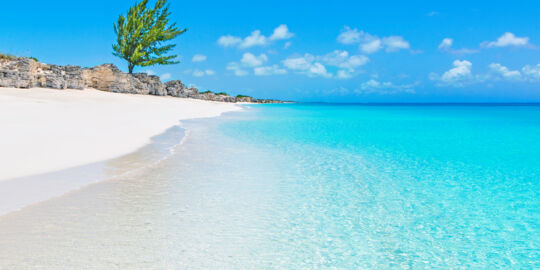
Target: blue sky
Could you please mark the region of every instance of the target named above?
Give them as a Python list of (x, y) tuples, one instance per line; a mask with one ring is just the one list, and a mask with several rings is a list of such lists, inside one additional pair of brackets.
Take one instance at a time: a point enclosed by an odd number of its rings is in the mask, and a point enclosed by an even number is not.
[[(178, 45), (174, 52), (181, 56), (179, 65), (136, 68), (136, 72), (147, 72), (159, 75), (165, 80), (178, 79), (203, 89), (261, 97), (308, 101), (361, 102), (540, 102), (540, 1), (433, 1), (388, 1), (384, 2), (338, 1), (170, 1), (173, 20), (190, 30), (176, 40)], [(10, 1), (2, 4), (0, 11), (0, 52), (37, 57), (41, 62), (87, 66), (112, 62), (126, 71), (126, 63), (111, 54), (111, 46), (114, 41), (113, 22), (132, 5), (135, 1)]]

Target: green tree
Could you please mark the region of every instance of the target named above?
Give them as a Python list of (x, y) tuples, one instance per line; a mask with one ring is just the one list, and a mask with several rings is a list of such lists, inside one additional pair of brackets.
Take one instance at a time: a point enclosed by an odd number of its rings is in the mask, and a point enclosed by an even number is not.
[(153, 8), (147, 8), (148, 0), (143, 0), (130, 8), (126, 16), (120, 15), (117, 22), (114, 25), (114, 30), (117, 37), (117, 43), (113, 45), (113, 55), (125, 59), (128, 63), (129, 74), (131, 74), (135, 66), (144, 66), (176, 64), (180, 62), (174, 60), (178, 55), (165, 55), (177, 45), (175, 44), (169, 44), (165, 45), (164, 43), (171, 40), (184, 33), (188, 29), (178, 29), (175, 23), (169, 24), (169, 16), (172, 14), (168, 11), (169, 7), (166, 0), (157, 0)]

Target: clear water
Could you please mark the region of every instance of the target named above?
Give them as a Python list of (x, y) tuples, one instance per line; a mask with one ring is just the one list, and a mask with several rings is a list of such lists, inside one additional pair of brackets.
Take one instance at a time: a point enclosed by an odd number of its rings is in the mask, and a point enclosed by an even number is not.
[(115, 268), (318, 269), (404, 269), (444, 268), (449, 269), (539, 269), (540, 263), (540, 106), (420, 106), (389, 106), (295, 104), (252, 106), (247, 111), (230, 114), (220, 119), (200, 120), (183, 123), (190, 135), (171, 157), (140, 173), (100, 183), (51, 201), (0, 218), (0, 267), (29, 266), (69, 268), (83, 265), (93, 268)]

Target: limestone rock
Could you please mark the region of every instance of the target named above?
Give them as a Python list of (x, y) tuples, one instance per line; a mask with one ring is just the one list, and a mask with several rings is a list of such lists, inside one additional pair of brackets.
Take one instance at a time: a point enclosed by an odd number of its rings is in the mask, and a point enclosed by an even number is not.
[(251, 97), (237, 97), (236, 100), (237, 102), (241, 102), (250, 103), (254, 102), (254, 99)]
[(18, 58), (13, 60), (1, 61), (0, 64), (0, 86), (7, 87), (23, 88), (40, 87), (59, 89), (64, 89), (68, 88), (77, 89), (84, 89), (86, 85), (82, 77), (82, 69), (77, 66), (62, 66), (43, 64), (27, 58)]
[(105, 64), (90, 68), (82, 68), (78, 66), (63, 66), (40, 63), (34, 60), (27, 58), (16, 58), (12, 59), (0, 59), (0, 87), (30, 88), (35, 87), (39, 87), (59, 89), (82, 89), (89, 87), (104, 91), (123, 93), (156, 95), (163, 96), (167, 95), (184, 98), (190, 98), (222, 102), (242, 102), (265, 103), (277, 103), (281, 101), (273, 100), (260, 100), (249, 97), (240, 97), (236, 98), (222, 93), (218, 94), (208, 91), (201, 93), (194, 87), (186, 87), (185, 84), (178, 80), (170, 81), (163, 84), (158, 76), (149, 75), (145, 73), (128, 74), (123, 72), (112, 64)]

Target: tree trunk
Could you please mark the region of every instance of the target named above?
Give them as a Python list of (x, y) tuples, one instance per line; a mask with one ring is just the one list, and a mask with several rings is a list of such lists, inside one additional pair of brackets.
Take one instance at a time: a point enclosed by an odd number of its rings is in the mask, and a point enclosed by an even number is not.
[(128, 66), (129, 72), (129, 74), (132, 74), (133, 73), (134, 65), (133, 64), (129, 64)]

